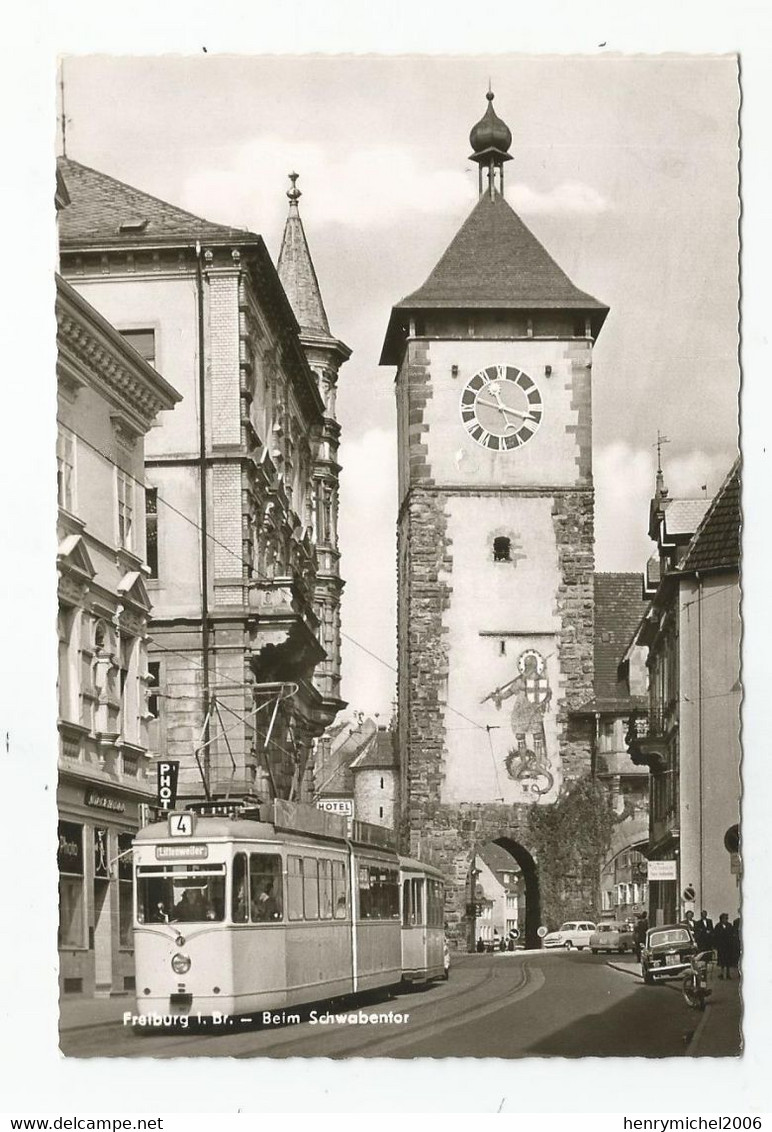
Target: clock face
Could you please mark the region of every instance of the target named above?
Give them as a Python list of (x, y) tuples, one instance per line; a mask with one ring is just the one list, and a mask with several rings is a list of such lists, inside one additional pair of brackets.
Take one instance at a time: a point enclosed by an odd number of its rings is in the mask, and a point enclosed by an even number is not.
[(503, 365), (493, 365), (481, 370), (470, 379), (462, 392), (460, 406), (462, 422), (469, 435), (479, 444), (495, 451), (511, 451), (521, 447), (530, 440), (539, 428), (543, 413), (542, 399), (538, 387), (530, 377), (515, 367)]

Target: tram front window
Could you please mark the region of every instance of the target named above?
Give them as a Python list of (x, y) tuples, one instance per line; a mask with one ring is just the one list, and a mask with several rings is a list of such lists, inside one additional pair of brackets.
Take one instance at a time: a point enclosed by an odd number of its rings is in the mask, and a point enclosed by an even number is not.
[(225, 891), (225, 874), (207, 875), (171, 872), (164, 869), (161, 873), (140, 868), (138, 874), (137, 914), (139, 923), (175, 923), (220, 922), (224, 919)]

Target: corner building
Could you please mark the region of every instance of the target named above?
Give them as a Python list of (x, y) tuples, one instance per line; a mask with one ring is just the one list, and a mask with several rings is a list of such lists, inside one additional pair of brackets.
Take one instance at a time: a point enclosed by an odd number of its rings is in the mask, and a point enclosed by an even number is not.
[(174, 414), (165, 412), (147, 436), (145, 505), (149, 536), (147, 588), (153, 605), (152, 640), (148, 664), (155, 707), (150, 742), (155, 755), (180, 761), (179, 800), (297, 797), (312, 746), (341, 709), (339, 609), (342, 589), (337, 538), (338, 440), (334, 398), (339, 367), (351, 351), (330, 334), (297, 205), (300, 192), (293, 185), (278, 274), (260, 235), (214, 224), (71, 159), (58, 160), (71, 202), (62, 215), (60, 237), (62, 274), (183, 396)]
[[(551, 862), (530, 847), (529, 816), (534, 807), (552, 806), (571, 782), (591, 773), (590, 725), (569, 715), (593, 695), (593, 514), (591, 380), (592, 347), (609, 309), (573, 285), (504, 198), (504, 173), (512, 134), (494, 111), (491, 92), (485, 115), (471, 132), (472, 158), (479, 166), (479, 201), (423, 286), (393, 307), (380, 363), (396, 366), (399, 457), (398, 567), (398, 686), (403, 848), (434, 862), (456, 883), (447, 913), (451, 933), (464, 937), (466, 879), (476, 846), (493, 839), (513, 854), (522, 868), (526, 892), (526, 940), (533, 946), (541, 920), (540, 879)], [(593, 891), (590, 863), (566, 890), (561, 914), (590, 914)]]

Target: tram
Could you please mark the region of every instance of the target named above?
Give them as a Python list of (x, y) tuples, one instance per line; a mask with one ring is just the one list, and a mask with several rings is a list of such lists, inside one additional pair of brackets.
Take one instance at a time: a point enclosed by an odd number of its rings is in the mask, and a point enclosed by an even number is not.
[(346, 820), (307, 805), (277, 801), (233, 817), (177, 812), (139, 831), (134, 843), (134, 939), (138, 1014), (143, 1015), (242, 1016), (395, 986), (403, 981), (423, 983), (443, 976), (444, 885), (441, 873), (414, 860), (400, 859), (388, 843), (389, 831), (355, 821), (349, 833)]

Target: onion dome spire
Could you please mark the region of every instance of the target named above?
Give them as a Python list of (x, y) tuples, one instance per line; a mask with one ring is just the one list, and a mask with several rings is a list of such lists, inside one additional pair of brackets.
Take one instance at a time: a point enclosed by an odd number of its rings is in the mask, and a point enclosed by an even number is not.
[[(479, 193), (483, 195), (483, 168), (488, 171), (488, 184), (487, 189), (492, 198), (497, 190), (503, 194), (503, 163), (512, 159), (508, 151), (512, 143), (512, 134), (505, 122), (499, 118), (493, 108), (494, 92), (489, 88), (486, 97), (488, 104), (484, 115), (473, 127), (470, 133), (470, 143), (474, 152), (469, 157), (479, 165)], [(498, 173), (498, 187), (496, 183), (496, 173)]]

